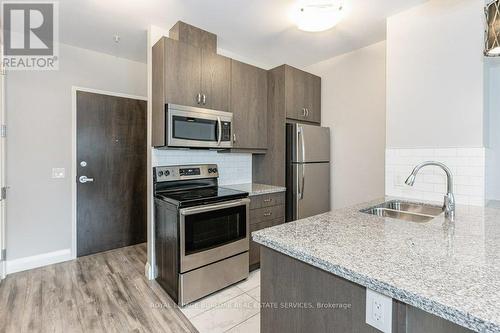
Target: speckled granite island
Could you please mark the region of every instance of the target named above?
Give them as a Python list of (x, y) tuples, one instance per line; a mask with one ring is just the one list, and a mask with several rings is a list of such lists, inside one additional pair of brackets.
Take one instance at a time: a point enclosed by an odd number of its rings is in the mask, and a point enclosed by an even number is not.
[[(262, 302), (273, 302), (279, 294), (290, 293), (290, 299), (295, 301), (301, 297), (314, 301), (314, 297), (337, 301), (349, 300), (353, 308), (357, 306), (360, 313), (349, 313), (351, 320), (360, 323), (346, 323), (341, 310), (329, 311), (342, 325), (335, 331), (379, 332), (364, 323), (364, 304), (365, 287), (393, 298), (393, 332), (500, 332), (500, 209), (464, 206), (457, 206), (455, 222), (450, 222), (441, 215), (427, 223), (416, 223), (374, 216), (359, 212), (363, 208), (369, 207), (390, 199), (386, 198), (375, 201), (258, 231), (252, 234), (253, 240), (263, 246), (261, 250)], [(263, 333), (274, 323), (284, 319), (279, 316), (287, 313), (263, 307), (261, 323)], [(306, 326), (325, 325), (325, 332), (335, 327), (326, 327), (330, 322), (324, 317), (314, 318)], [(294, 316), (285, 318), (293, 328), (302, 325)], [(304, 320), (308, 321), (306, 313), (314, 314), (307, 311), (300, 313)], [(349, 290), (349, 295), (345, 295), (345, 290)]]

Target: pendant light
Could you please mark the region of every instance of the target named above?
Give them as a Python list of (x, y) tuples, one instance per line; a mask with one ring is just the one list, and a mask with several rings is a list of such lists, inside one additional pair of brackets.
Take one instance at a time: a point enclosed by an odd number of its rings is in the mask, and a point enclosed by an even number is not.
[(486, 56), (494, 57), (495, 56), (500, 56), (500, 0), (496, 0), (486, 6), (485, 10), (487, 27), (486, 30), (485, 53)]

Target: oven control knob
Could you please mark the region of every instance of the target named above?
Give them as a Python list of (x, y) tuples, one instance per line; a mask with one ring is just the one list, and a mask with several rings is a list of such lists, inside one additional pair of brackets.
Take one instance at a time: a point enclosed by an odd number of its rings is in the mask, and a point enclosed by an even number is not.
[(163, 172), (161, 171), (160, 172), (159, 170), (158, 175), (160, 178), (163, 174)]
[(217, 168), (214, 168), (213, 171), (215, 173), (217, 173), (218, 169), (217, 171)]
[(170, 171), (168, 170), (165, 171), (165, 176), (169, 176), (170, 175)]

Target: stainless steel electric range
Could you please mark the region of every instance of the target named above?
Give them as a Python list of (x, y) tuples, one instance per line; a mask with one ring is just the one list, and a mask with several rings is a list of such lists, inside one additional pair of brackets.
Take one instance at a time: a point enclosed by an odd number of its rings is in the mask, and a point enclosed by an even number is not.
[(187, 166), (167, 166), (154, 168), (155, 222), (155, 246), (158, 282), (178, 304), (185, 305), (248, 277), (249, 271), (249, 204), (248, 193), (224, 188), (218, 186), (218, 165), (189, 165)]

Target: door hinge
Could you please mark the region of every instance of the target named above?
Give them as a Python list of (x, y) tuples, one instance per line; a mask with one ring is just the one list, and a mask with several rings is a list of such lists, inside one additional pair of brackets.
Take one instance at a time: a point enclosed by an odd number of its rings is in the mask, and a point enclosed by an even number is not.
[(1, 125), (0, 128), (0, 137), (6, 137), (7, 135), (7, 126), (5, 125)]
[(6, 200), (7, 194), (7, 187), (2, 187), (1, 190), (0, 196), (1, 200)]
[(6, 249), (2, 249), (0, 252), (0, 261), (5, 261), (6, 259)]

